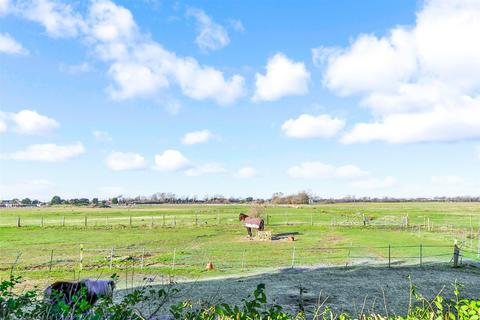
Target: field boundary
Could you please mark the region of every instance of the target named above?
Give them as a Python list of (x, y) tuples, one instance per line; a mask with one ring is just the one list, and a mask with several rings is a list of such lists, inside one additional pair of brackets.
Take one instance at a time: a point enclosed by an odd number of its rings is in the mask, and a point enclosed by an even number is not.
[(463, 260), (468, 260), (480, 264), (480, 250), (476, 252), (461, 245), (392, 245), (370, 246), (329, 246), (304, 249), (297, 248), (293, 242), (290, 248), (276, 248), (276, 253), (284, 257), (281, 264), (277, 260), (255, 255), (253, 250), (232, 250), (234, 256), (227, 259), (222, 258), (222, 250), (210, 250), (201, 254), (192, 250), (177, 248), (170, 250), (156, 250), (141, 248), (90, 248), (79, 245), (77, 258), (64, 258), (56, 255), (54, 250), (37, 253), (46, 257), (44, 263), (28, 264), (22, 264), (22, 254), (17, 252), (14, 260), (0, 262), (0, 271), (9, 272), (47, 271), (53, 273), (57, 271), (70, 270), (77, 274), (84, 273), (88, 274), (95, 271), (108, 272), (131, 270), (148, 273), (157, 272), (165, 274), (179, 274), (187, 276), (192, 271), (205, 271), (208, 263), (212, 263), (214, 268), (222, 273), (233, 271), (242, 272), (250, 272), (270, 268), (287, 268), (327, 266), (384, 265), (390, 267), (412, 265), (422, 266), (428, 263), (447, 263), (461, 265)]

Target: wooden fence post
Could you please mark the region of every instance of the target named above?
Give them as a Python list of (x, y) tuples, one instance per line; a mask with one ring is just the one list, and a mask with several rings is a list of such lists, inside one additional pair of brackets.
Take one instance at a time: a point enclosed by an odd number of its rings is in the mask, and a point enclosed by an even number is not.
[(176, 215), (174, 215), (173, 225), (176, 226)]
[(266, 219), (266, 225), (269, 225), (269, 215), (267, 212)]
[(199, 225), (198, 224), (198, 218), (197, 211), (195, 211), (195, 226)]
[(41, 220), (41, 226), (43, 229), (44, 225), (44, 218), (42, 215)]
[(88, 219), (86, 215), (84, 218), (84, 226), (87, 227), (88, 223)]
[(111, 248), (110, 259), (109, 268), (111, 271), (113, 264), (114, 248), (114, 247)]
[(388, 266), (390, 269), (391, 265), (391, 246), (389, 243), (388, 250)]
[(154, 226), (154, 219), (152, 215), (151, 217), (151, 228), (155, 227)]
[(141, 262), (141, 270), (143, 270), (144, 266), (144, 259), (145, 253), (145, 249), (144, 247), (142, 251)]
[(163, 214), (163, 227), (165, 227), (165, 214)]
[(65, 225), (65, 216), (63, 216), (62, 219), (62, 227), (66, 226)]
[(132, 216), (129, 216), (129, 227), (132, 227)]
[(21, 227), (21, 219), (19, 215), (17, 218), (17, 227)]
[(454, 267), (458, 267), (459, 266), (459, 262), (460, 250), (457, 244), (457, 240), (455, 240), (454, 245), (454, 252), (453, 257)]
[(80, 271), (83, 270), (83, 250), (84, 252), (83, 244), (80, 244), (80, 249), (79, 264), (79, 269)]

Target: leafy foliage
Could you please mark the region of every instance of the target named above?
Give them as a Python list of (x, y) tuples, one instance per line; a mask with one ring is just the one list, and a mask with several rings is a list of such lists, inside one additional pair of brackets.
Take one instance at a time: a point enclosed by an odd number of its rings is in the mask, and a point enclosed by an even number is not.
[[(394, 316), (375, 314), (368, 315), (364, 314), (353, 316), (345, 313), (335, 314), (331, 308), (319, 306), (313, 315), (306, 315), (301, 307), (299, 312), (293, 314), (285, 311), (281, 306), (268, 303), (264, 284), (259, 284), (251, 297), (242, 300), (242, 306), (234, 306), (223, 303), (217, 304), (206, 304), (198, 306), (187, 300), (170, 306), (170, 318), (192, 320), (212, 320), (216, 319), (227, 320), (300, 320), (308, 319), (329, 320), (348, 320), (352, 319), (375, 320), (393, 319), (398, 320), (411, 320), (416, 319), (427, 320), (480, 320), (480, 300), (466, 299), (460, 297), (460, 290), (461, 286), (454, 283), (454, 299), (446, 299), (440, 294), (430, 301), (418, 293), (415, 286), (411, 284), (409, 309), (406, 316)], [(135, 290), (126, 295), (119, 301), (114, 303), (111, 299), (102, 299), (95, 305), (89, 305), (85, 298), (85, 292), (80, 293), (71, 304), (66, 304), (59, 299), (56, 304), (52, 304), (40, 298), (37, 290), (31, 290), (16, 294), (14, 289), (22, 282), (20, 277), (11, 276), (11, 278), (0, 283), (0, 319), (16, 320), (20, 319), (71, 320), (75, 319), (90, 320), (100, 320), (104, 319), (119, 320), (137, 320), (162, 318), (161, 312), (163, 307), (168, 300), (169, 294), (175, 293), (149, 286), (145, 286)]]

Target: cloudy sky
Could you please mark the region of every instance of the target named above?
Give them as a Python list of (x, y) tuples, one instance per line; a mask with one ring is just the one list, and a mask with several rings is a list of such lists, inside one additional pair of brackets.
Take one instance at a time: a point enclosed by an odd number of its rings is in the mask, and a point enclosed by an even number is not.
[(0, 0), (0, 198), (25, 197), (48, 199), (55, 194), (65, 197), (82, 197), (149, 194), (166, 190), (181, 195), (269, 196), (278, 191), (286, 193), (307, 190), (321, 196), (403, 196), (480, 195), (480, 2), (475, 0), (323, 1), (222, 1), (103, 0), (81, 1), (37, 0)]

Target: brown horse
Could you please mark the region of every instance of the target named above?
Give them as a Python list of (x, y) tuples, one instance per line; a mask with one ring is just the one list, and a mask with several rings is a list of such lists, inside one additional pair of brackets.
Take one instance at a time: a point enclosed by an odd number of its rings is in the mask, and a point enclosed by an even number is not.
[(243, 221), (248, 233), (249, 237), (252, 237), (252, 228), (254, 229), (258, 229), (259, 231), (263, 231), (264, 229), (264, 221), (262, 218), (258, 218), (250, 217), (246, 214), (240, 213), (239, 217), (239, 221)]

